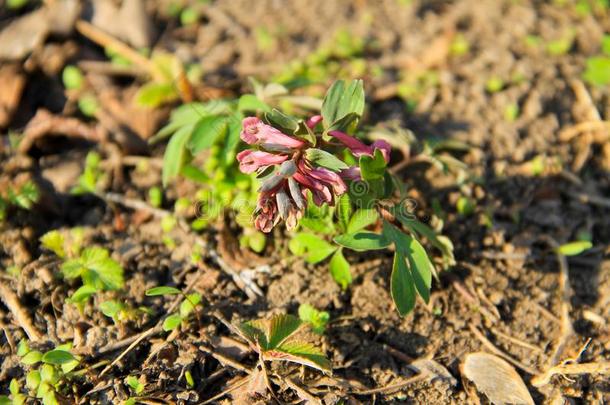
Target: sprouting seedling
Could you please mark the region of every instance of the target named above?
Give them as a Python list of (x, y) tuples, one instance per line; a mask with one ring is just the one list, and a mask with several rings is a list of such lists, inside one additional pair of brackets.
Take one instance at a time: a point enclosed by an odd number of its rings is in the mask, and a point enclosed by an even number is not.
[(140, 396), (143, 392), (145, 388), (145, 384), (141, 382), (136, 376), (131, 375), (125, 378), (125, 382), (130, 388), (130, 390), (136, 397), (129, 397), (122, 405), (135, 405), (137, 402), (137, 397)]
[[(58, 346), (44, 353), (30, 348), (26, 340), (22, 340), (19, 344), (17, 353), (21, 358), (21, 363), (31, 368), (26, 377), (26, 387), (31, 395), (41, 400), (44, 405), (60, 405), (57, 396), (60, 395), (63, 385), (69, 377), (75, 374), (73, 371), (79, 364), (79, 358), (70, 352), (72, 345), (69, 343)], [(15, 402), (15, 398), (22, 394), (17, 394), (13, 392), (13, 387), (11, 387), (11, 393), (13, 397), (13, 404), (20, 402)]]
[(145, 296), (152, 296), (177, 295), (182, 295), (184, 299), (181, 303), (178, 311), (167, 316), (164, 321), (162, 326), (164, 331), (170, 331), (175, 329), (188, 319), (190, 314), (195, 311), (199, 319), (199, 314), (197, 310), (202, 300), (202, 296), (197, 293), (186, 294), (177, 288), (168, 286), (157, 286), (159, 287), (154, 287), (146, 291)]
[(0, 405), (21, 405), (25, 404), (27, 397), (24, 393), (21, 392), (21, 385), (17, 379), (13, 378), (9, 385), (9, 391), (10, 395), (0, 395)]
[(299, 317), (302, 321), (310, 324), (312, 331), (318, 334), (323, 334), (326, 329), (330, 316), (328, 312), (318, 310), (310, 304), (300, 304), (298, 311)]
[(72, 99), (76, 99), (79, 110), (86, 116), (91, 117), (95, 115), (99, 107), (97, 99), (89, 89), (87, 89), (87, 83), (80, 69), (76, 66), (72, 65), (67, 65), (62, 72), (62, 80), (67, 92), (68, 97)]
[(76, 230), (72, 231), (68, 240), (63, 234), (55, 230), (49, 232), (40, 238), (42, 245), (56, 254), (63, 262), (60, 268), (62, 275), (68, 280), (80, 278), (82, 284), (69, 298), (70, 302), (82, 306), (93, 295), (101, 291), (114, 291), (122, 289), (124, 285), (123, 269), (120, 264), (111, 258), (108, 250), (100, 247), (87, 247), (81, 250), (82, 238), (82, 231)]
[(34, 183), (29, 180), (20, 186), (10, 186), (12, 185), (5, 186), (3, 190), (0, 190), (0, 221), (5, 219), (7, 210), (11, 207), (18, 207), (24, 209), (31, 209), (34, 203), (38, 202), (39, 194), (38, 189)]
[(85, 161), (85, 165), (83, 173), (79, 177), (76, 185), (72, 188), (71, 193), (77, 195), (87, 193), (95, 193), (108, 178), (107, 174), (101, 169), (101, 156), (96, 152), (93, 151), (88, 153)]
[(257, 320), (245, 322), (238, 325), (233, 330), (249, 343), (251, 347), (259, 356), (260, 365), (264, 368), (264, 361), (286, 361), (304, 365), (326, 372), (331, 372), (331, 364), (322, 351), (311, 343), (299, 339), (296, 335), (301, 329), (305, 323), (293, 315), (279, 314), (267, 320)]

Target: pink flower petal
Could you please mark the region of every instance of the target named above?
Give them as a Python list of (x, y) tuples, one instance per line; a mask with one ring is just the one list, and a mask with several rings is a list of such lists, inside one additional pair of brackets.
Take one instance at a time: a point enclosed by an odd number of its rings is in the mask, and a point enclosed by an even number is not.
[(279, 164), (287, 160), (289, 156), (274, 154), (262, 151), (246, 150), (238, 153), (237, 158), (240, 164), (239, 165), (240, 171), (248, 174), (269, 166)]

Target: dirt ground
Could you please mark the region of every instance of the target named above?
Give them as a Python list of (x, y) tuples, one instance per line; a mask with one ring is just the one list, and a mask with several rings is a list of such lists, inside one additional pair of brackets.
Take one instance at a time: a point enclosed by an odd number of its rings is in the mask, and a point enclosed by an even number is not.
[[(218, 311), (229, 321), (245, 320), (281, 312), (296, 313), (299, 303), (310, 303), (330, 313), (332, 321), (326, 334), (319, 338), (333, 365), (333, 377), (286, 366), (284, 372), (325, 403), (476, 403), (477, 392), (459, 369), (467, 353), (497, 349), (511, 358), (536, 403), (610, 403), (609, 375), (556, 376), (544, 387), (531, 386), (531, 378), (549, 367), (558, 344), (565, 335), (564, 320), (574, 327), (559, 360), (576, 358), (586, 341), (591, 339), (579, 362), (610, 362), (610, 140), (591, 131), (568, 139), (564, 131), (582, 122), (610, 120), (610, 86), (589, 86), (581, 80), (587, 58), (598, 53), (602, 35), (610, 33), (610, 11), (580, 13), (573, 2), (466, 0), (425, 2), (296, 0), (288, 2), (227, 0), (201, 6), (204, 17), (196, 26), (182, 27), (160, 13), (164, 1), (146, 3), (154, 18), (153, 45), (169, 50), (188, 60), (201, 60), (208, 91), (243, 92), (250, 74), (264, 80), (281, 75), (281, 67), (310, 54), (342, 27), (366, 44), (361, 59), (382, 68), (382, 74), (363, 73), (369, 103), (366, 125), (396, 121), (420, 138), (437, 137), (465, 142), (472, 147), (457, 157), (466, 165), (467, 180), (425, 163), (411, 164), (401, 171), (422, 219), (429, 218), (436, 202), (444, 211), (444, 233), (454, 242), (457, 265), (434, 283), (430, 304), (418, 303), (413, 312), (401, 319), (395, 310), (387, 288), (392, 257), (351, 254), (354, 283), (344, 292), (333, 282), (326, 265), (313, 266), (288, 254), (279, 230), (263, 255), (241, 253), (232, 232), (232, 221), (198, 235), (237, 269), (268, 268), (251, 275), (264, 294), (251, 297), (209, 257), (196, 266), (189, 261), (194, 240), (183, 237), (175, 249), (168, 249), (161, 239), (160, 222), (150, 213), (93, 196), (72, 196), (66, 192), (79, 174), (88, 149), (104, 150), (97, 141), (58, 137), (41, 139), (31, 148), (18, 155), (0, 146), (0, 184), (30, 177), (43, 187), (43, 200), (30, 211), (16, 210), (0, 226), (0, 267), (20, 266), (22, 272), (16, 277), (0, 271), (1, 282), (10, 288), (30, 314), (34, 326), (43, 333), (42, 348), (72, 339), (86, 366), (103, 360), (114, 361), (139, 333), (150, 330), (171, 305), (173, 297), (145, 297), (144, 290), (159, 285), (187, 286), (205, 297), (203, 316), (178, 333), (151, 333), (101, 376), (99, 368), (83, 374), (66, 397), (66, 403), (119, 403), (129, 396), (124, 377), (135, 374), (146, 382), (145, 403), (202, 403), (232, 386), (246, 374), (219, 360), (221, 354), (249, 366), (256, 360), (211, 312)], [(85, 240), (108, 248), (125, 269), (127, 291), (99, 297), (118, 297), (133, 307), (148, 306), (154, 312), (117, 325), (96, 310), (92, 299), (81, 312), (65, 300), (75, 288), (57, 278), (59, 260), (39, 246), (38, 237), (52, 229), (67, 229), (77, 226), (85, 228)], [(103, 51), (75, 32), (67, 36), (52, 37), (24, 62), (4, 62), (0, 69), (24, 80), (23, 93), (3, 132), (23, 130), (40, 108), (65, 117), (75, 110), (64, 95), (60, 75), (64, 63), (103, 58)], [(14, 346), (25, 335), (5, 302), (0, 305), (0, 393), (7, 393), (10, 380), (25, 376)], [(150, 171), (143, 173), (127, 163), (106, 191), (145, 201), (147, 187), (160, 184), (162, 145), (141, 153), (151, 157)], [(456, 379), (454, 384), (446, 378), (416, 381), (401, 389), (359, 394), (353, 387), (363, 390), (390, 387), (415, 375), (410, 363), (421, 358), (436, 360)], [(436, 83), (419, 92), (417, 105), (410, 109), (399, 95), (404, 78), (428, 70), (436, 71)], [(170, 110), (163, 108), (153, 112), (133, 112), (132, 132), (141, 141), (158, 129)], [(592, 236), (593, 248), (567, 260), (567, 286), (554, 246), (578, 239), (584, 232)], [(131, 79), (110, 77), (104, 82), (117, 103), (124, 103), (135, 86)], [(271, 49), (258, 50), (253, 32), (260, 27), (280, 32)], [(472, 215), (459, 214), (455, 208), (458, 198), (466, 193), (476, 203)], [(168, 189), (165, 209), (173, 206), (172, 200), (188, 192), (189, 186), (179, 181)], [(140, 154), (132, 141), (114, 141), (123, 156)], [(298, 401), (296, 391), (282, 384), (276, 386), (282, 401)], [(549, 52), (545, 44), (570, 37), (566, 52)], [(457, 35), (470, 45), (465, 53), (450, 51)], [(1, 11), (0, 28), (16, 17), (15, 12)], [(190, 389), (184, 382), (184, 370), (190, 370), (197, 384)], [(219, 399), (214, 403), (238, 403), (236, 393)], [(501, 79), (499, 89), (490, 90), (490, 79)]]

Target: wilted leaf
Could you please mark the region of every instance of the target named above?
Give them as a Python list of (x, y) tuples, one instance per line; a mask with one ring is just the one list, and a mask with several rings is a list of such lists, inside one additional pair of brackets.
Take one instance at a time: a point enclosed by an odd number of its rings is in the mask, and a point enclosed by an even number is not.
[(419, 373), (424, 373), (428, 374), (428, 379), (431, 381), (439, 380), (447, 383), (453, 387), (457, 385), (457, 380), (453, 376), (444, 366), (437, 362), (433, 360), (429, 359), (418, 359), (410, 363), (408, 367)]
[(483, 393), (495, 404), (535, 404), (526, 386), (520, 376), (508, 362), (494, 355), (482, 352), (476, 352), (467, 355), (461, 369), (465, 377), (473, 382), (479, 391)]

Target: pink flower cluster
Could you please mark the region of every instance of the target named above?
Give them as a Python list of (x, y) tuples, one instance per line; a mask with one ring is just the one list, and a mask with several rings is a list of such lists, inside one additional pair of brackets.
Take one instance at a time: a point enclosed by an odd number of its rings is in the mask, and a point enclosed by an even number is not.
[[(290, 136), (254, 117), (243, 119), (241, 137), (244, 142), (259, 148), (244, 150), (237, 155), (240, 169), (243, 173), (261, 173), (271, 166), (277, 166), (277, 170), (262, 183), (256, 209), (254, 213), (256, 228), (263, 232), (269, 232), (280, 220), (284, 220), (288, 230), (294, 229), (303, 215), (307, 202), (307, 190), (311, 191), (313, 202), (320, 207), (324, 203), (334, 205), (336, 198), (348, 191), (344, 180), (360, 180), (360, 170), (359, 166), (352, 166), (337, 173), (324, 167), (316, 167), (306, 157), (306, 149), (316, 147), (305, 140)], [(331, 131), (330, 135), (349, 148), (355, 156), (373, 155), (376, 148), (380, 149), (385, 159), (389, 162), (390, 145), (384, 141), (376, 141), (369, 147), (353, 137), (339, 131)], [(322, 119), (320, 115), (309, 118), (306, 123), (310, 128), (314, 128)]]

